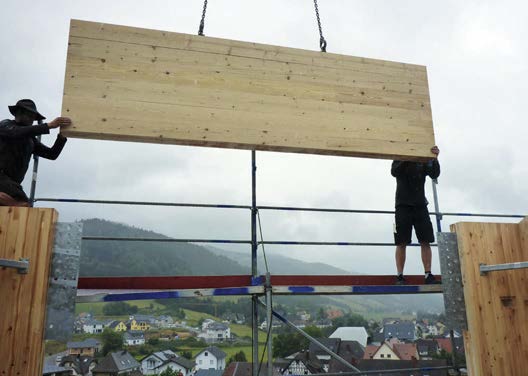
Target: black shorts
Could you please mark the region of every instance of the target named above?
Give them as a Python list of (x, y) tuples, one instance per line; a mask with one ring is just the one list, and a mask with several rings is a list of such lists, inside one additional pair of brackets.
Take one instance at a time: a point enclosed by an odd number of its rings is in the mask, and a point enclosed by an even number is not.
[(14, 181), (4, 173), (0, 172), (0, 192), (3, 192), (9, 195), (18, 201), (29, 201), (29, 199), (23, 190), (21, 185)]
[(396, 226), (394, 234), (395, 245), (406, 244), (410, 244), (412, 239), (412, 228), (414, 227), (417, 239), (419, 243), (431, 243), (435, 241), (434, 233), (427, 206), (397, 206), (395, 216)]

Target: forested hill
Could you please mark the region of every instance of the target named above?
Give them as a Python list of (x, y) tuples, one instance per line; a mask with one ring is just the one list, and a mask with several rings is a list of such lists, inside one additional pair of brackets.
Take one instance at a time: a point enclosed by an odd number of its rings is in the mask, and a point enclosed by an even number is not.
[[(152, 276), (175, 275), (227, 275), (248, 274), (248, 269), (226, 257), (212, 253), (202, 246), (186, 243), (141, 242), (133, 241), (102, 241), (84, 240), (82, 246), (80, 276)], [(83, 236), (145, 237), (166, 238), (166, 236), (150, 231), (122, 224), (99, 219), (83, 220)]]

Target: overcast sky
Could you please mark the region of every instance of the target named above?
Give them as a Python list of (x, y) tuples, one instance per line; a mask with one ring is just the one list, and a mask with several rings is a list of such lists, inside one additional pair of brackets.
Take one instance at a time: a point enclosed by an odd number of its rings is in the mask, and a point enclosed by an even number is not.
[[(522, 1), (318, 0), (328, 52), (427, 65), (436, 139), (439, 147), (442, 172), (439, 181), (440, 207), (447, 212), (483, 212), (528, 214), (528, 190), (526, 101), (528, 46), (527, 3)], [(70, 139), (58, 161), (41, 160), (36, 197), (50, 197), (206, 203), (251, 204), (250, 151)], [(3, 0), (0, 18), (0, 118), (10, 118), (7, 106), (22, 98), (34, 98), (41, 112), (51, 119), (60, 114), (70, 18), (194, 34), (198, 31), (202, 1), (56, 1)], [(319, 207), (392, 210), (394, 204), (395, 179), (390, 176), (390, 161), (266, 152), (257, 152), (258, 174), (258, 204)], [(312, 50), (318, 50), (318, 35), (312, 0), (210, 0), (206, 20), (205, 35)], [(147, 228), (175, 237), (250, 239), (249, 211), (58, 204), (61, 221), (98, 217)], [(275, 212), (261, 212), (264, 238), (268, 240), (363, 241), (387, 242), (392, 240), (393, 216)], [(366, 249), (355, 247), (295, 247), (267, 247), (267, 252), (278, 252), (307, 261), (321, 261), (347, 270), (373, 274), (395, 273), (393, 247)], [(423, 272), (417, 249), (410, 249), (406, 270), (407, 274)], [(443, 222), (444, 228), (460, 219), (449, 217)], [(51, 144), (56, 136), (43, 136), (43, 143)], [(29, 172), (23, 186), (29, 193)], [(439, 272), (436, 254), (432, 271)], [(432, 202), (431, 185), (427, 181), (428, 196)], [(51, 206), (43, 202), (37, 206)]]

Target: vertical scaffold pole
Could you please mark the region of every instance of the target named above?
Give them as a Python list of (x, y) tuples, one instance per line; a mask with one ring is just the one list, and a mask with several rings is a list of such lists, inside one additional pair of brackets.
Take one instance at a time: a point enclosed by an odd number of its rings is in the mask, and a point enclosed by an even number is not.
[[(35, 196), (37, 179), (38, 170), (39, 158), (37, 155), (33, 155), (33, 171), (31, 185), (30, 191), (29, 202), (30, 207), (33, 207), (34, 205)], [(43, 123), (42, 120), (38, 120), (38, 124), (40, 125)], [(41, 135), (37, 136), (38, 141), (42, 140), (41, 139)]]
[[(258, 245), (257, 240), (257, 217), (256, 194), (256, 151), (252, 150), (251, 155), (252, 159), (251, 163), (252, 183), (252, 198), (251, 221), (251, 236), (252, 244), (251, 249), (252, 275), (254, 278), (258, 276), (257, 261), (257, 249)], [(252, 297), (252, 333), (253, 341), (252, 345), (253, 369), (253, 376), (258, 376), (259, 364), (258, 337), (258, 296), (254, 295)]]
[[(432, 185), (434, 201), (435, 210), (436, 214), (435, 214), (437, 226), (437, 231), (441, 233), (442, 229), (441, 225), (442, 215), (440, 214), (438, 194), (437, 191), (438, 179), (432, 179)], [(452, 364), (454, 368), (458, 371), (456, 359), (456, 352), (455, 354), (456, 349), (453, 328), (450, 331), (450, 340), (452, 349), (451, 358)]]
[(438, 180), (436, 179), (432, 179), (432, 185), (434, 201), (434, 205), (436, 214), (435, 213), (437, 228), (437, 232), (441, 232), (442, 231), (441, 226), (442, 215), (440, 213), (437, 189)]
[(266, 274), (266, 318), (268, 335), (267, 338), (267, 355), (268, 365), (267, 376), (273, 376), (272, 339), (272, 322), (273, 318), (272, 311), (272, 300), (271, 279), (269, 271)]

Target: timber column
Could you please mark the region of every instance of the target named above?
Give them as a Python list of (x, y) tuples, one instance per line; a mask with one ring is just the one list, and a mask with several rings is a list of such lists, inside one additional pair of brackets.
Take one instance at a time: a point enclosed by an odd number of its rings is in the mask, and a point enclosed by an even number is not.
[(0, 352), (4, 360), (0, 363), (0, 376), (31, 376), (42, 375), (47, 294), (55, 226), (59, 214), (54, 209), (38, 208), (0, 207), (0, 265), (4, 265), (0, 270)]
[(473, 376), (489, 375), (498, 376), (508, 375), (522, 376), (527, 374), (526, 363), (528, 356), (528, 270), (525, 265), (528, 260), (528, 217), (519, 223), (458, 223), (451, 226), (451, 230), (456, 232), (466, 309), (468, 330), (464, 332), (465, 353), (469, 374)]

